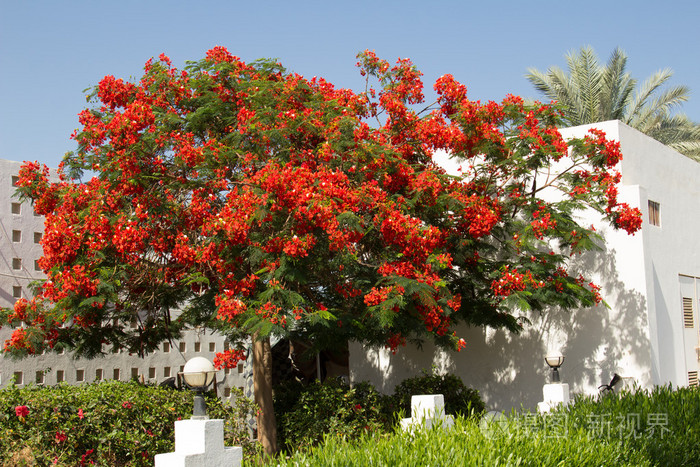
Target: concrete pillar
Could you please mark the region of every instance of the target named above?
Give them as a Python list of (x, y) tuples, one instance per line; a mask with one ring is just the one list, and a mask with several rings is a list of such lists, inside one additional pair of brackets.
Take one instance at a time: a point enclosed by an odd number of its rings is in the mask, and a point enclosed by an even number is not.
[(175, 421), (175, 452), (155, 455), (155, 467), (198, 467), (202, 466), (213, 467), (240, 467), (242, 459), (242, 447), (225, 447), (223, 442), (224, 434), (224, 420), (219, 419), (211, 420), (188, 420)]
[(445, 415), (444, 404), (444, 396), (441, 394), (434, 394), (430, 395), (420, 395), (412, 396), (411, 401), (411, 417), (400, 420), (402, 429), (412, 429), (417, 426), (431, 428), (435, 423), (447, 428), (452, 427), (454, 423), (453, 417), (449, 415)]
[(552, 383), (543, 385), (543, 401), (538, 403), (538, 411), (541, 413), (546, 413), (558, 404), (568, 405), (570, 401), (569, 392), (569, 385), (566, 383)]

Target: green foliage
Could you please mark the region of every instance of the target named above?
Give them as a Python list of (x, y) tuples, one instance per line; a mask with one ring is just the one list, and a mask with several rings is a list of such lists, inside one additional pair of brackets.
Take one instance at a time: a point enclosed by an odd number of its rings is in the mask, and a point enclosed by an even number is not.
[(446, 414), (463, 416), (478, 415), (485, 411), (485, 406), (477, 390), (467, 387), (458, 376), (451, 374), (439, 375), (434, 370), (431, 374), (425, 370), (423, 375), (407, 379), (396, 386), (393, 398), (397, 410), (402, 410), (405, 414), (410, 415), (411, 397), (415, 395), (428, 394), (440, 394), (444, 396)]
[(365, 433), (357, 440), (352, 442), (342, 436), (329, 433), (323, 444), (304, 452), (297, 452), (287, 459), (274, 459), (274, 465), (283, 466), (356, 466), (460, 465), (479, 466), (592, 466), (605, 465), (628, 466), (651, 466), (641, 453), (626, 450), (621, 443), (589, 438), (587, 432), (581, 429), (569, 431), (567, 436), (554, 439), (544, 431), (526, 432), (527, 426), (516, 420), (507, 421), (496, 429), (483, 431), (475, 420), (458, 417), (452, 430), (444, 430), (440, 427), (409, 433), (398, 431), (391, 435)]
[(607, 440), (619, 440), (625, 445), (625, 449), (643, 452), (656, 465), (696, 465), (700, 456), (700, 391), (696, 388), (679, 388), (675, 390), (669, 386), (656, 387), (650, 391), (640, 390), (629, 392), (624, 392), (619, 395), (611, 394), (600, 398), (588, 397), (578, 397), (575, 403), (565, 408), (560, 408), (556, 413), (566, 416), (569, 427), (586, 427), (595, 437)]
[[(647, 391), (641, 390), (598, 397), (577, 397), (572, 405), (559, 408), (545, 415), (525, 413), (493, 420), (456, 417), (454, 430), (436, 428), (408, 433), (397, 430), (393, 433), (379, 431), (358, 433), (353, 437), (327, 430), (322, 443), (309, 449), (296, 451), (287, 459), (275, 459), (275, 465), (285, 466), (298, 465), (371, 465), (378, 466), (409, 465), (451, 465), (596, 466), (601, 465), (634, 466), (696, 465), (700, 454), (700, 391), (696, 388), (679, 388), (675, 390), (668, 386)], [(408, 380), (413, 384), (424, 377)]]
[(626, 70), (627, 56), (620, 48), (615, 49), (605, 65), (601, 65), (593, 49), (589, 45), (566, 55), (568, 73), (557, 66), (550, 67), (546, 73), (530, 67), (526, 76), (536, 89), (550, 99), (558, 101), (565, 109), (564, 122), (572, 126), (618, 119), (693, 159), (700, 160), (700, 125), (691, 121), (683, 114), (673, 114), (673, 110), (689, 99), (690, 89), (682, 85), (663, 88), (673, 75), (670, 69), (659, 70), (640, 85)]
[(329, 433), (349, 439), (355, 439), (365, 432), (384, 432), (388, 430), (392, 419), (385, 409), (387, 396), (380, 395), (369, 383), (363, 382), (351, 387), (340, 379), (331, 379), (321, 384), (316, 381), (305, 387), (296, 382), (289, 382), (279, 386), (275, 390), (274, 406), (277, 419), (279, 445), (289, 451), (303, 450), (322, 441), (324, 436)]
[(366, 432), (388, 433), (399, 418), (410, 415), (411, 396), (423, 394), (444, 394), (447, 414), (458, 414), (466, 417), (475, 414), (480, 415), (484, 410), (484, 404), (477, 391), (465, 386), (459, 377), (452, 375), (425, 374), (421, 376), (407, 379), (397, 386), (394, 396), (381, 395), (371, 384), (364, 382), (350, 386), (339, 379), (328, 380), (322, 384), (315, 382), (308, 386), (292, 381), (275, 388), (275, 410), (278, 426), (278, 438), (280, 445), (290, 452), (301, 450), (320, 443), (328, 433), (354, 440)]
[[(190, 391), (179, 391), (129, 382), (109, 381), (78, 386), (60, 385), (49, 387), (30, 386), (22, 388), (10, 386), (0, 391), (0, 464), (5, 465), (78, 465), (84, 462), (94, 461), (97, 465), (124, 466), (153, 465), (154, 454), (174, 451), (174, 421), (191, 417), (193, 396)], [(245, 421), (254, 411), (254, 405), (239, 392), (233, 405), (226, 404), (211, 393), (207, 396), (209, 417), (225, 419), (225, 445), (243, 445), (246, 456), (255, 453), (255, 445), (251, 443)], [(16, 407), (27, 406), (28, 414), (23, 419), (17, 415)]]

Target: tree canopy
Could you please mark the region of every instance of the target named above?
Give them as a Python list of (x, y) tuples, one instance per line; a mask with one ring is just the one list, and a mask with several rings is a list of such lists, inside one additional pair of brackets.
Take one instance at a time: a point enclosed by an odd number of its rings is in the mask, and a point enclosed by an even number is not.
[[(60, 164), (61, 181), (50, 182), (47, 167), (27, 162), (21, 170), (18, 192), (47, 218), (40, 265), (48, 277), (30, 301), (22, 299), (1, 314), (1, 323), (19, 326), (4, 350), (17, 355), (66, 348), (90, 357), (117, 348), (142, 355), (194, 325), (218, 329), (236, 343), (248, 336), (302, 337), (321, 348), (352, 339), (396, 348), (409, 340), (431, 339), (446, 348), (461, 349), (466, 343), (453, 330), (458, 323), (520, 330), (524, 310), (592, 305), (600, 300), (597, 286), (567, 272), (567, 257), (596, 246), (596, 233), (576, 222), (576, 211), (594, 207), (618, 227), (634, 232), (640, 226), (640, 212), (617, 201), (619, 146), (597, 131), (567, 145), (556, 128), (562, 122), (559, 108), (543, 104), (526, 105), (519, 97), (507, 96), (501, 103), (469, 101), (465, 87), (446, 74), (434, 84), (439, 99), (420, 115), (411, 105), (424, 102), (420, 72), (406, 59), (392, 66), (369, 51), (359, 55), (358, 64), (369, 85), (362, 94), (337, 88), (321, 78), (306, 79), (267, 59), (247, 64), (219, 46), (179, 71), (164, 54), (146, 64), (143, 77), (133, 84), (107, 75), (89, 96), (93, 106), (78, 115), (82, 128), (73, 135), (80, 147)], [(465, 164), (460, 176), (448, 175), (434, 160), (435, 151), (445, 151)], [(234, 349), (218, 355), (217, 366), (233, 366), (242, 355)], [(548, 202), (540, 196), (543, 190), (561, 190), (560, 198)]]
[(572, 126), (611, 120), (619, 120), (695, 159), (700, 160), (700, 126), (688, 119), (685, 115), (672, 113), (689, 99), (690, 89), (682, 85), (663, 88), (674, 74), (669, 68), (660, 70), (647, 79), (641, 86), (626, 70), (628, 57), (620, 48), (614, 49), (606, 65), (602, 66), (592, 47), (583, 47), (578, 52), (573, 51), (566, 55), (568, 73), (557, 66), (550, 67), (546, 73), (533, 68), (528, 69), (527, 79), (548, 98), (560, 102), (565, 108), (564, 122)]
[[(321, 78), (306, 79), (267, 59), (247, 64), (219, 46), (179, 71), (165, 55), (148, 62), (138, 83), (106, 76), (89, 96), (93, 105), (78, 115), (82, 127), (73, 136), (80, 147), (61, 162), (59, 182), (50, 180), (48, 167), (26, 162), (20, 172), (18, 193), (46, 217), (41, 266), (47, 277), (31, 300), (21, 299), (0, 313), (0, 324), (18, 326), (3, 348), (7, 354), (23, 355), (66, 348), (89, 358), (119, 348), (141, 356), (190, 327), (203, 326), (218, 330), (236, 345), (252, 339), (259, 436), (268, 454), (276, 450), (271, 384), (270, 335), (306, 340), (317, 350), (356, 340), (396, 348), (408, 342), (429, 339), (446, 348), (460, 350), (468, 344), (454, 332), (457, 323), (521, 330), (528, 310), (542, 311), (549, 305), (571, 308), (599, 303), (598, 286), (566, 269), (569, 256), (597, 247), (596, 233), (576, 222), (577, 211), (594, 208), (615, 225), (633, 233), (640, 225), (640, 211), (617, 201), (619, 146), (594, 129), (583, 139), (565, 142), (556, 127), (562, 122), (560, 108), (507, 96), (501, 103), (470, 101), (463, 86), (447, 74), (436, 81), (437, 101), (418, 113), (413, 107), (424, 101), (421, 73), (405, 58), (392, 66), (371, 52), (360, 53), (358, 65), (368, 84), (364, 93), (339, 89)], [(462, 162), (461, 175), (449, 175), (433, 159), (438, 151)], [(233, 367), (244, 356), (240, 346), (217, 354), (216, 367)], [(559, 196), (541, 196), (554, 189)]]

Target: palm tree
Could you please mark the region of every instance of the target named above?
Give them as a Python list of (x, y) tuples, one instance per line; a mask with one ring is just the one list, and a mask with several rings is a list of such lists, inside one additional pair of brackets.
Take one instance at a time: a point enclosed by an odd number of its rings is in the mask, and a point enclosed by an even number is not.
[(597, 55), (589, 45), (579, 51), (566, 54), (568, 73), (555, 66), (551, 67), (544, 73), (533, 68), (528, 69), (527, 79), (549, 99), (558, 101), (566, 108), (565, 121), (571, 126), (617, 119), (639, 130), (696, 160), (700, 160), (700, 126), (681, 114), (672, 115), (672, 111), (688, 100), (690, 91), (687, 86), (674, 86), (661, 91), (662, 86), (672, 77), (672, 71), (668, 69), (657, 71), (637, 89), (637, 81), (626, 72), (627, 55), (619, 48), (615, 50), (605, 66), (600, 65)]

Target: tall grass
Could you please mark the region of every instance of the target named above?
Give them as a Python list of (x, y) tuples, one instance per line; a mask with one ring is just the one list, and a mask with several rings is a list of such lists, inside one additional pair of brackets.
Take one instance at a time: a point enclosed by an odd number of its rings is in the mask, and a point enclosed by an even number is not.
[(507, 420), (501, 424), (497, 423), (487, 429), (482, 429), (477, 421), (457, 417), (454, 428), (450, 430), (435, 427), (410, 434), (398, 431), (393, 434), (381, 436), (366, 434), (354, 442), (349, 442), (340, 437), (328, 436), (322, 445), (284, 459), (276, 459), (273, 464), (281, 466), (432, 466), (540, 466), (544, 465), (573, 466), (613, 465), (620, 466), (652, 466), (642, 453), (625, 450), (619, 441), (589, 439), (587, 431), (580, 429), (569, 431), (565, 437), (556, 437), (545, 430), (532, 429), (517, 419)]
[(274, 466), (450, 466), (695, 466), (700, 465), (700, 390), (688, 388), (673, 389), (667, 385), (649, 391), (639, 390), (601, 397), (577, 397), (572, 405), (559, 408), (546, 415), (523, 413), (490, 422), (458, 417), (452, 430), (437, 428), (407, 433), (398, 430), (391, 434), (365, 433), (352, 442), (341, 436), (326, 436), (322, 444), (287, 457), (274, 459)]
[(700, 466), (700, 389), (687, 387), (674, 389), (670, 386), (658, 386), (651, 390), (637, 390), (599, 397), (577, 397), (571, 406), (559, 408), (554, 414), (566, 417), (568, 426), (585, 427), (594, 437), (604, 439), (615, 439), (623, 443), (626, 449), (643, 452), (655, 465), (666, 466)]

